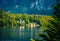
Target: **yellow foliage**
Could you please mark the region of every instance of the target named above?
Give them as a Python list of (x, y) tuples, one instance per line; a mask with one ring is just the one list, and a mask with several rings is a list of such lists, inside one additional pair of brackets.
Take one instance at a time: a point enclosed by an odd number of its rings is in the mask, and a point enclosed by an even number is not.
[(31, 41), (35, 41), (35, 40), (31, 38)]

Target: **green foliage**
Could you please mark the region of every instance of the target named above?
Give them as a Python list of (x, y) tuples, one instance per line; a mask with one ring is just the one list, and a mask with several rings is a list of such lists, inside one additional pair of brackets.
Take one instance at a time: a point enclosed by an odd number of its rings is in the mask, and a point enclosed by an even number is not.
[[(57, 6), (54, 7), (55, 11), (53, 13), (53, 19), (51, 20), (46, 21), (46, 23), (43, 19), (40, 21), (44, 21), (42, 22), (43, 26), (47, 26), (49, 28), (43, 31), (43, 32), (47, 32), (48, 36), (44, 34), (40, 34), (38, 35), (44, 39), (42, 40), (39, 40), (38, 39), (35, 41), (43, 41), (43, 40), (47, 41), (60, 41), (60, 32), (59, 34), (60, 30), (60, 1), (59, 3), (60, 0), (57, 0), (58, 3)], [(45, 18), (44, 17), (44, 19), (45, 19)], [(42, 30), (43, 30), (43, 29), (42, 28)]]
[(5, 26), (10, 25), (11, 27), (12, 24), (15, 25), (17, 24), (15, 20), (15, 15), (11, 14), (8, 13), (3, 11), (4, 10), (0, 10), (0, 26)]
[[(19, 25), (21, 24), (16, 22), (19, 21), (20, 23), (20, 19), (24, 21), (26, 26), (26, 24), (35, 23), (39, 25), (46, 25), (47, 24), (48, 26), (48, 22), (46, 21), (51, 20), (52, 20), (54, 19), (50, 16), (37, 15), (33, 15), (23, 14), (14, 14), (6, 12), (5, 12), (2, 10), (0, 10), (0, 24), (1, 26), (5, 26), (10, 25), (8, 26), (16, 25), (20, 24)], [(46, 19), (46, 20), (45, 21), (45, 19)]]
[[(59, 31), (60, 31), (59, 29), (60, 29), (60, 22), (58, 17), (54, 15), (54, 16), (44, 16), (44, 15), (12, 14), (12, 13), (4, 12), (3, 10), (0, 10), (0, 26), (9, 26), (9, 27), (12, 27), (12, 26), (18, 26), (19, 25), (20, 26), (20, 25), (26, 25), (26, 24), (29, 24), (30, 25), (30, 23), (35, 23), (37, 24), (40, 25), (40, 32), (47, 32), (48, 35), (49, 35), (49, 37), (43, 34), (39, 34), (40, 37), (43, 37), (45, 41), (46, 40), (46, 41), (54, 41), (54, 39), (56, 39), (57, 37), (54, 36), (57, 36), (59, 34)], [(25, 22), (24, 24), (20, 23), (20, 18), (22, 20)], [(40, 40), (38, 40), (36, 39), (36, 41), (40, 41)], [(55, 17), (54, 17), (55, 16)], [(18, 22), (17, 21), (18, 21)], [(35, 41), (35, 40), (34, 41)], [(41, 41), (42, 41), (42, 40)]]

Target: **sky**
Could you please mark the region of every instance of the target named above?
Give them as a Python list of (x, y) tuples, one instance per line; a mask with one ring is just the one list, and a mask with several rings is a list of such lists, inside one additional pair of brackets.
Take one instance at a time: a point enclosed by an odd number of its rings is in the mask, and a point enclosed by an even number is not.
[(56, 0), (0, 0), (0, 9), (3, 9), (5, 11), (17, 14), (18, 13), (20, 13), (25, 14), (23, 13), (32, 14), (40, 14), (47, 15), (51, 15), (54, 9), (53, 9), (52, 5), (56, 6), (55, 5), (57, 4)]

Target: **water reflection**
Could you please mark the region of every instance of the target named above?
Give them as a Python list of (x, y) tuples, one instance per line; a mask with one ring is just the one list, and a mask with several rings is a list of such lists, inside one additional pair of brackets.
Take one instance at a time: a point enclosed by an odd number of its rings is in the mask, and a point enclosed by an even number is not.
[(24, 26), (20, 26), (20, 31), (24, 31), (25, 27)]
[(37, 39), (38, 37), (38, 35), (37, 35), (39, 32), (40, 31), (39, 28), (31, 26), (31, 27), (22, 26), (18, 27), (14, 26), (16, 27), (4, 27), (4, 29), (2, 31), (2, 40), (10, 40), (23, 41), (30, 41), (32, 39), (30, 38)]

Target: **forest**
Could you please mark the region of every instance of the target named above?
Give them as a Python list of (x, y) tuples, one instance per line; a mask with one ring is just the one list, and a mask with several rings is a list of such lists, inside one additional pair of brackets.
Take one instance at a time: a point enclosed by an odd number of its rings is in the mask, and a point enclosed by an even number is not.
[[(43, 32), (47, 32), (48, 34), (48, 36), (43, 34), (39, 34), (38, 33), (39, 37), (43, 37), (44, 39), (44, 40), (49, 41), (60, 41), (60, 32), (59, 34), (60, 30), (60, 3), (58, 3), (57, 6), (54, 7), (55, 11), (54, 11), (52, 16), (42, 15), (38, 15), (30, 14), (32, 15), (26, 14), (15, 14), (6, 12), (0, 9), (0, 27), (2, 30), (2, 27), (6, 26), (6, 27), (19, 26), (23, 25), (26, 26), (26, 23), (29, 27), (30, 23), (36, 23), (36, 25), (39, 25), (42, 30), (40, 31)], [(31, 40), (34, 41), (42, 41), (42, 40), (34, 39)], [(21, 23), (20, 24), (20, 22), (21, 22)]]

